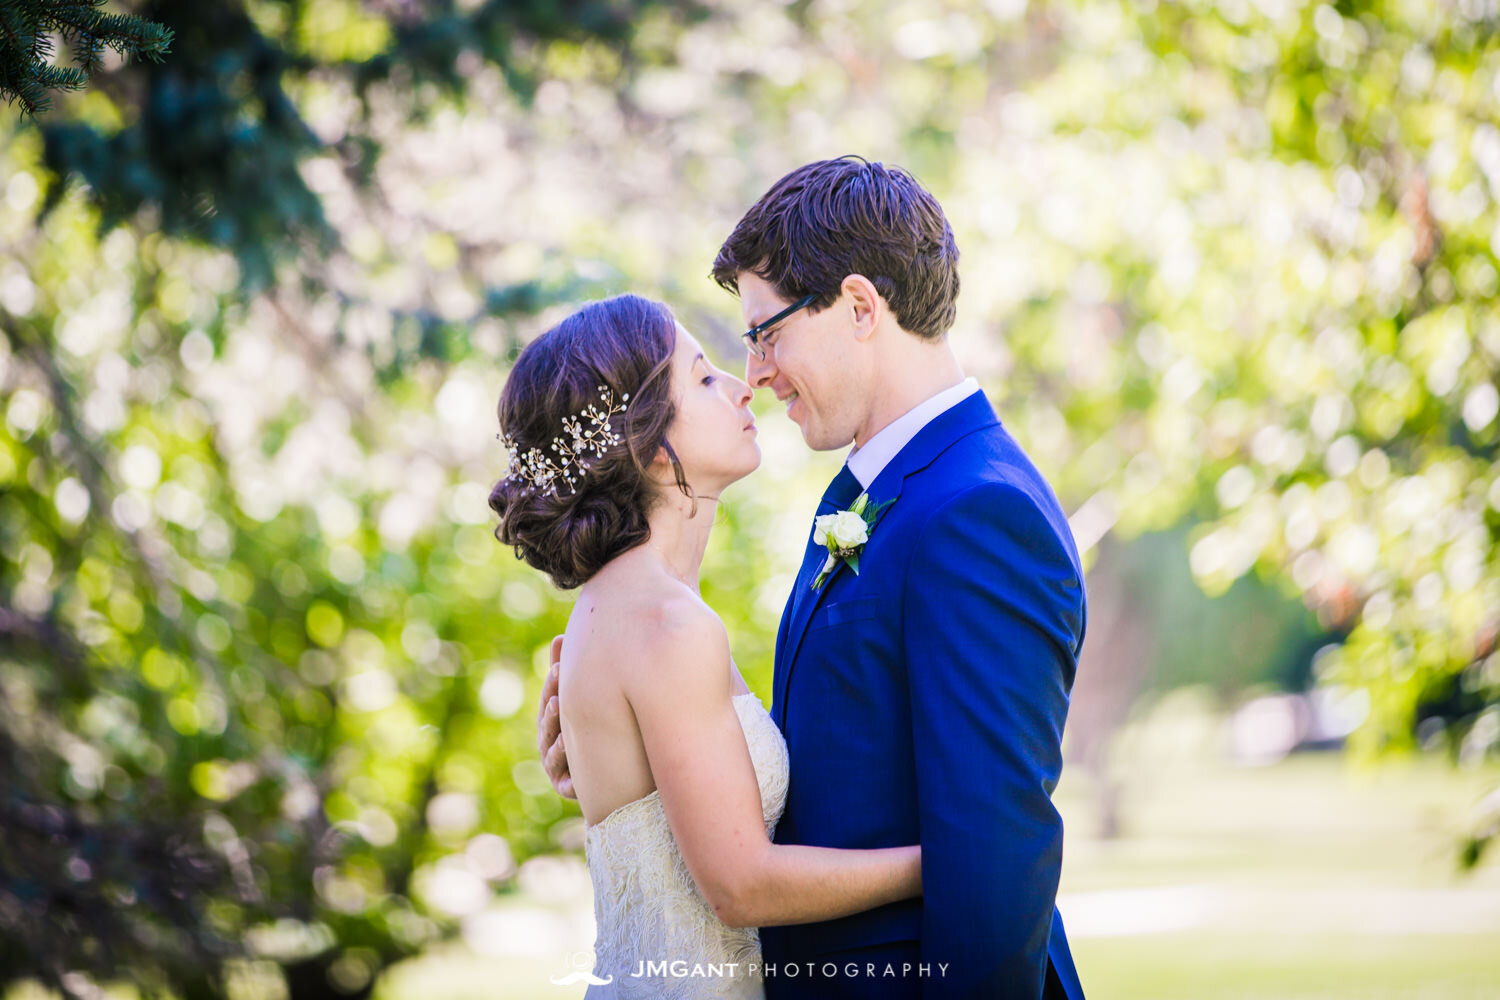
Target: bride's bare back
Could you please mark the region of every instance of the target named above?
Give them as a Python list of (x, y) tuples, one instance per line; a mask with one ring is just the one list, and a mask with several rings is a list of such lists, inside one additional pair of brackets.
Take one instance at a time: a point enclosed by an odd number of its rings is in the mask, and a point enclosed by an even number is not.
[[(587, 824), (594, 826), (619, 807), (650, 794), (656, 787), (636, 717), (624, 690), (646, 664), (636, 663), (631, 651), (653, 647), (685, 612), (695, 617), (714, 613), (685, 585), (660, 570), (659, 565), (628, 552), (606, 566), (582, 588), (566, 628), (559, 675), (559, 701), (562, 731), (575, 792)], [(726, 658), (722, 664), (703, 663), (703, 670), (729, 670), (734, 694), (749, 691), (731, 661)]]

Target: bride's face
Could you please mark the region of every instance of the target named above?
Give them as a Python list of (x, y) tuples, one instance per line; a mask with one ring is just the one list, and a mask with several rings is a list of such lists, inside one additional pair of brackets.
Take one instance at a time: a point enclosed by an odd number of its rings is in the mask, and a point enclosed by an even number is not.
[(761, 456), (754, 419), (749, 406), (753, 394), (745, 381), (715, 367), (707, 358), (700, 344), (682, 325), (678, 323), (671, 374), (676, 413), (666, 435), (682, 466), (687, 481), (697, 495), (718, 496), (723, 488), (749, 474), (759, 465)]

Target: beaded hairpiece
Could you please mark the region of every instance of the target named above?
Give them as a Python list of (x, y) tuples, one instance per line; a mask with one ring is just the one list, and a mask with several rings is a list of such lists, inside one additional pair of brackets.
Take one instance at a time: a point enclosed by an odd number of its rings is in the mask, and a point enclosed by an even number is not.
[(579, 478), (587, 471), (595, 458), (602, 457), (609, 446), (620, 443), (622, 439), (612, 431), (610, 421), (612, 416), (626, 412), (629, 393), (623, 394), (617, 406), (609, 386), (599, 385), (600, 404), (591, 404), (579, 413), (563, 420), (563, 434), (554, 438), (550, 445), (550, 455), (537, 448), (520, 452), (513, 439), (504, 434), (498, 436), (511, 455), (506, 479), (525, 481), (532, 489), (547, 495), (556, 496), (559, 482), (567, 483), (569, 494), (577, 491)]

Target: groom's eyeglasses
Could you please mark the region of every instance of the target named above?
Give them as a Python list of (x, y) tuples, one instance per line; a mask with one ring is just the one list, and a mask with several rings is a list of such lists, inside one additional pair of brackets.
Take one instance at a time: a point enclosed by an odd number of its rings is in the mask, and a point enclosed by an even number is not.
[(810, 294), (796, 301), (783, 310), (742, 334), (750, 352), (763, 361), (765, 357), (765, 346), (760, 342), (766, 331), (799, 310), (811, 305), (819, 297), (815, 294)]

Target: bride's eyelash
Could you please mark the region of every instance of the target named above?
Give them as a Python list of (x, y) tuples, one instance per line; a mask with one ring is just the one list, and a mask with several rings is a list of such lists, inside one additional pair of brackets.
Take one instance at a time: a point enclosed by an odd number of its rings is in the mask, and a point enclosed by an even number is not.
[(711, 375), (707, 375), (701, 380), (701, 384), (706, 386), (712, 384), (715, 380), (715, 376)]

